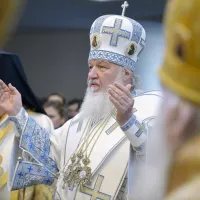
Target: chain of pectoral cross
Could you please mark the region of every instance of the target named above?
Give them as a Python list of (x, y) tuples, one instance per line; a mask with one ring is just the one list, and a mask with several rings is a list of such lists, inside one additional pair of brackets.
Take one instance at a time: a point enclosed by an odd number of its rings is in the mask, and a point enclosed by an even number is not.
[[(83, 144), (85, 144), (87, 139), (89, 139), (91, 130), (91, 125), (92, 121), (90, 120), (89, 120), (82, 134), (79, 142), (75, 151), (72, 155), (76, 154), (78, 150), (83, 148)], [(88, 145), (90, 144), (97, 133), (98, 133), (99, 129), (97, 129), (97, 130), (93, 135), (89, 142), (86, 144)], [(70, 158), (69, 158), (64, 167), (64, 171), (65, 169), (68, 164), (70, 160)], [(99, 125), (101, 121), (100, 121), (95, 125), (97, 126)], [(105, 121), (106, 121), (109, 119), (107, 118)], [(100, 133), (102, 132), (101, 130)]]
[[(90, 184), (91, 180), (91, 173), (92, 169), (88, 166), (90, 162), (90, 156), (95, 145), (99, 138), (107, 123), (110, 118), (110, 116), (109, 116), (102, 121), (102, 126), (99, 126), (96, 131), (92, 136), (88, 133), (88, 135), (86, 132), (86, 139), (84, 140), (82, 145), (76, 149), (75, 153), (71, 156), (69, 160), (71, 160), (71, 164), (68, 165), (68, 162), (65, 166), (68, 166), (66, 170), (64, 166), (63, 174), (63, 179), (64, 183), (63, 187), (64, 189), (66, 184), (70, 188), (71, 186), (73, 190), (74, 184), (75, 183), (81, 185)], [(93, 144), (92, 144), (89, 152), (87, 155), (87, 150), (90, 144), (93, 140), (94, 140)], [(90, 127), (91, 123), (89, 123), (89, 128), (86, 129), (90, 132)], [(91, 137), (89, 141), (89, 139), (90, 135)], [(94, 139), (96, 136), (95, 141)]]

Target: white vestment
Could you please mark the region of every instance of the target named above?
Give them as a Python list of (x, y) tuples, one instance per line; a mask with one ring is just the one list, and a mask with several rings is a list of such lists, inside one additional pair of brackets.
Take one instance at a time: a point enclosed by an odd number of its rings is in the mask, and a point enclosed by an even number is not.
[[(149, 130), (155, 117), (161, 96), (157, 91), (142, 94), (138, 97), (134, 97), (135, 101), (133, 111), (134, 119), (134, 123), (124, 131), (119, 127), (114, 115), (109, 116), (108, 121), (104, 124), (104, 119), (93, 127), (90, 133), (91, 141), (88, 147), (88, 153), (91, 150), (89, 167), (92, 169), (92, 183), (81, 188), (75, 184), (71, 188), (67, 187), (63, 188), (64, 182), (64, 175), (68, 167), (71, 163), (71, 157), (79, 146), (80, 141), (84, 133), (85, 127), (87, 126), (89, 119), (80, 121), (79, 114), (51, 134), (45, 130), (40, 128), (23, 110), (15, 117), (10, 119), (15, 122), (18, 132), (14, 141), (12, 156), (12, 162), (9, 177), (11, 181), (9, 187), (13, 190), (35, 184), (52, 184), (55, 178), (58, 178), (55, 200), (100, 200), (106, 200), (123, 199), (125, 195), (121, 194), (125, 192), (126, 184), (126, 176), (128, 170), (128, 187), (134, 185), (134, 177), (137, 170), (137, 162), (144, 162), (145, 146), (147, 139)], [(16, 158), (21, 155), (21, 151), (28, 153), (36, 162), (29, 162)], [(129, 160), (129, 151), (130, 153), (130, 163)]]

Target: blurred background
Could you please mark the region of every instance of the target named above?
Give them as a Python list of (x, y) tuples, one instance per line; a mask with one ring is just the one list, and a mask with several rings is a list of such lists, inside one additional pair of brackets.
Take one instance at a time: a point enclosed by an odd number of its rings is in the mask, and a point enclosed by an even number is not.
[[(61, 92), (69, 100), (75, 98), (82, 98), (84, 95), (88, 70), (87, 62), (89, 50), (89, 30), (92, 23), (97, 17), (106, 14), (117, 14), (121, 15), (122, 10), (121, 5), (124, 1), (111, 1), (101, 0), (103, 1), (79, 0), (27, 0), (27, 4), (24, 11), (18, 28), (13, 38), (9, 41), (4, 50), (17, 54), (20, 58), (28, 78), (29, 83), (35, 93), (39, 97), (43, 97), (52, 92)], [(138, 63), (136, 72), (141, 76), (142, 81), (139, 87), (143, 90), (152, 90), (160, 88), (156, 74), (158, 68), (161, 64), (164, 46), (162, 24), (162, 18), (165, 4), (165, 0), (128, 0), (129, 6), (126, 12), (126, 16), (130, 17), (139, 21), (145, 27), (147, 34), (147, 38), (146, 47)]]

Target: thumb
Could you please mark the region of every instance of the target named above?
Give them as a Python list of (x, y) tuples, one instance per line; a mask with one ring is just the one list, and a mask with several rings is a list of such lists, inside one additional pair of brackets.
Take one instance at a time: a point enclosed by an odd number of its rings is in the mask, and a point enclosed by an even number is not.
[(129, 90), (131, 90), (132, 85), (131, 84), (127, 84), (129, 85), (126, 85), (126, 88)]
[(12, 84), (10, 82), (8, 86), (10, 90), (13, 94), (17, 94), (18, 92), (16, 88), (12, 86)]

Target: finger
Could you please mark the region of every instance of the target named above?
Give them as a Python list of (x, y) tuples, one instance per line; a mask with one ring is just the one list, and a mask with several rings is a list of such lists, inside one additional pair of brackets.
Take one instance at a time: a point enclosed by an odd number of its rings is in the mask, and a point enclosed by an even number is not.
[(2, 86), (4, 83), (0, 78), (0, 88), (2, 88)]
[[(132, 98), (132, 95), (130, 91), (131, 90), (126, 87), (124, 85), (118, 83), (114, 83), (114, 84), (117, 88), (120, 89), (121, 91), (124, 92), (127, 96), (129, 96), (130, 98)], [(130, 86), (127, 86), (130, 87)], [(129, 85), (129, 84), (128, 84)]]
[(110, 101), (111, 101), (117, 110), (118, 111), (122, 111), (123, 109), (122, 105), (112, 96), (109, 96)]
[(6, 84), (1, 80), (0, 81), (0, 88), (4, 91), (8, 91), (9, 90)]
[(116, 91), (112, 90), (112, 88), (109, 88), (108, 92), (117, 102), (123, 106), (127, 106), (127, 102), (116, 93), (114, 92)]
[(4, 92), (3, 88), (0, 87), (0, 96), (2, 96)]
[(16, 94), (18, 93), (17, 89), (15, 87), (14, 88), (10, 82), (8, 86), (11, 92), (11, 93)]
[(132, 84), (129, 84), (125, 87), (130, 91), (132, 86), (130, 85)]
[(1, 80), (0, 81), (0, 96), (2, 100), (2, 98), (3, 94), (8, 90), (6, 89), (7, 87), (5, 83)]
[(115, 94), (116, 92), (119, 96), (123, 96), (125, 94), (127, 96), (123, 91), (119, 89), (114, 85), (109, 85), (109, 89), (110, 88), (115, 91)]
[[(117, 98), (120, 102), (122, 98), (125, 102), (130, 103), (130, 99), (125, 93), (120, 90), (115, 86), (114, 85), (110, 85), (109, 88), (111, 90), (117, 95)], [(131, 99), (132, 101), (132, 98)]]
[(6, 100), (10, 98), (10, 93), (6, 92), (4, 94), (0, 96), (1, 103), (5, 102)]

